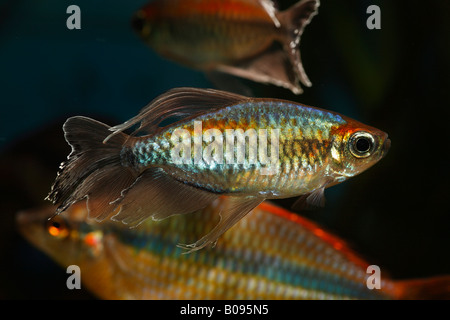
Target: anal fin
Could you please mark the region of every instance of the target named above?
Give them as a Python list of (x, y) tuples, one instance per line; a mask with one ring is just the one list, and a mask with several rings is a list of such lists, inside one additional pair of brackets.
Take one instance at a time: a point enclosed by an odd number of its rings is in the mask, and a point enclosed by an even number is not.
[(116, 221), (121, 221), (126, 224), (137, 225), (150, 216), (154, 220), (160, 220), (176, 214), (185, 214), (194, 212), (205, 207), (220, 196), (219, 195), (185, 184), (173, 178), (160, 168), (149, 168), (138, 177), (131, 187), (124, 191), (121, 198), (117, 200), (120, 204), (121, 208), (119, 212), (110, 219)]

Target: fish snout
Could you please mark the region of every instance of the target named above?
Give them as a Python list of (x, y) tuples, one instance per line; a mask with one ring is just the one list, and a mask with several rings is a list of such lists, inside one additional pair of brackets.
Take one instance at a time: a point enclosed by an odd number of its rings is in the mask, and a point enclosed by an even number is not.
[(21, 234), (26, 237), (29, 233), (30, 229), (34, 225), (36, 224), (36, 216), (34, 211), (24, 210), (26, 211), (20, 211), (15, 215), (15, 219), (16, 227), (20, 234)]
[(54, 214), (56, 207), (54, 206), (49, 206), (41, 208), (20, 211), (15, 215), (16, 224), (21, 228), (34, 224), (41, 225), (45, 221), (49, 220)]
[(16, 223), (20, 226), (25, 224), (30, 221), (29, 213), (28, 213), (25, 211), (21, 211), (17, 213), (15, 219), (16, 217)]

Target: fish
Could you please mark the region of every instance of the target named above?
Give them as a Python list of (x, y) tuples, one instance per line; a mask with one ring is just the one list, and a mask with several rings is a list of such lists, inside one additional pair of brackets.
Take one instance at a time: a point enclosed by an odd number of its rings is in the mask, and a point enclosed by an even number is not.
[[(267, 98), (251, 98), (220, 90), (192, 88), (174, 88), (154, 99), (136, 116), (121, 124), (113, 127), (83, 116), (70, 117), (63, 125), (64, 137), (72, 149), (67, 161), (63, 162), (47, 199), (58, 205), (55, 215), (59, 214), (78, 201), (86, 201), (90, 217), (102, 221), (108, 217), (133, 227), (150, 217), (155, 220), (161, 220), (177, 214), (188, 214), (204, 208), (221, 196), (228, 196), (231, 204), (220, 212), (220, 220), (215, 228), (194, 243), (182, 244), (189, 251), (198, 250), (215, 242), (220, 236), (264, 200), (290, 198), (300, 196), (295, 205), (298, 209), (324, 206), (324, 189), (342, 182), (366, 170), (385, 156), (390, 146), (390, 140), (385, 132), (334, 112), (289, 101)], [(123, 131), (135, 128), (129, 135)]]
[(450, 277), (445, 275), (422, 279), (392, 280), (384, 268), (380, 266), (379, 288), (369, 288), (371, 274), (368, 262), (363, 259), (343, 240), (327, 231), (316, 223), (269, 202), (261, 203), (252, 214), (245, 217), (220, 239), (214, 248), (209, 248), (186, 255), (182, 249), (175, 245), (180, 241), (191, 241), (214, 225), (221, 207), (229, 205), (229, 199), (222, 197), (206, 208), (195, 213), (192, 219), (183, 214), (160, 222), (149, 220), (132, 229), (112, 221), (97, 222), (88, 218), (87, 207), (78, 202), (63, 214), (51, 217), (55, 209), (53, 205), (19, 212), (16, 217), (19, 231), (31, 244), (45, 253), (65, 269), (72, 265), (79, 266), (81, 285), (100, 299), (205, 300), (209, 299), (238, 300), (312, 299), (316, 300), (349, 299), (436, 299), (450, 297)]
[(142, 40), (161, 56), (186, 66), (206, 72), (215, 79), (219, 78), (215, 74), (226, 74), (262, 83), (270, 84), (290, 89), (295, 95), (303, 92), (300, 82), (307, 87), (311, 87), (311, 82), (305, 72), (300, 56), (299, 44), (303, 31), (317, 13), (320, 2), (316, 0), (302, 0), (285, 11), (279, 12), (271, 0), (157, 0), (149, 3), (135, 13), (132, 19), (132, 25)]

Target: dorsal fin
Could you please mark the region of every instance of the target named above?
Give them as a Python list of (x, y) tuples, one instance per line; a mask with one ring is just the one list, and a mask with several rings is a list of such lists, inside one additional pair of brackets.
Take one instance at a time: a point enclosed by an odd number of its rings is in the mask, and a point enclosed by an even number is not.
[(174, 117), (191, 116), (197, 115), (215, 110), (250, 99), (250, 98), (240, 95), (224, 91), (212, 89), (203, 89), (186, 87), (183, 87), (170, 90), (156, 98), (141, 110), (138, 115), (119, 125), (110, 128), (109, 130), (113, 131), (103, 142), (107, 141), (113, 136), (131, 127), (140, 123), (139, 127), (133, 134), (154, 132), (164, 120)]

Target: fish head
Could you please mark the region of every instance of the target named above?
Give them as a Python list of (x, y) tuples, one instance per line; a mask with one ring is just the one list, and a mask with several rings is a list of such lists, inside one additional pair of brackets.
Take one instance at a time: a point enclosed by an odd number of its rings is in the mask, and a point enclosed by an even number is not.
[(332, 134), (333, 139), (330, 150), (330, 162), (331, 176), (335, 179), (335, 184), (354, 176), (366, 170), (375, 164), (386, 155), (390, 147), (391, 142), (387, 133), (373, 127), (361, 123), (352, 119), (346, 118), (346, 124), (338, 127)]
[(33, 245), (48, 255), (59, 264), (66, 267), (69, 265), (81, 265), (99, 255), (102, 250), (102, 235), (101, 230), (92, 226), (86, 222), (87, 211), (85, 203), (73, 205), (66, 211), (58, 215), (54, 215), (56, 208), (53, 206), (48, 206), (40, 209), (21, 211), (15, 216), (20, 234), (25, 238)]

